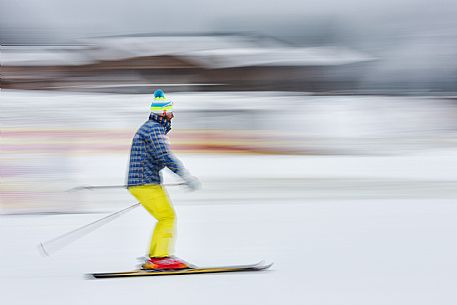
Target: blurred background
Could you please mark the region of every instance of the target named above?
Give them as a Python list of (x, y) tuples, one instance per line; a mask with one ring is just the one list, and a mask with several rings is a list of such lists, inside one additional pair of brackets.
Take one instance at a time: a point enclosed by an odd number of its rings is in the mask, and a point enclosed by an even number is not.
[[(0, 286), (3, 305), (39, 304), (150, 304), (151, 298), (158, 304), (304, 304), (361, 305), (412, 304), (417, 305), (456, 304), (457, 156), (457, 2), (449, 0), (320, 0), (244, 1), (174, 0), (0, 0), (0, 243)], [(48, 260), (40, 257), (34, 246), (135, 203), (134, 199), (124, 188), (92, 191), (66, 191), (79, 186), (123, 185), (126, 178), (131, 140), (137, 129), (147, 120), (153, 91), (160, 87), (174, 103), (175, 116), (169, 137), (174, 153), (202, 183), (201, 190), (191, 193), (180, 187), (167, 188), (179, 216), (179, 256), (197, 265), (225, 265), (266, 260), (275, 262), (272, 272), (171, 278), (156, 280), (83, 282), (83, 273), (130, 270), (135, 258), (144, 253), (154, 222), (141, 208), (75, 242)], [(165, 183), (176, 183), (179, 179), (164, 170)]]
[[(170, 138), (176, 153), (190, 159), (203, 153), (215, 158), (239, 158), (261, 156), (249, 172), (254, 173), (273, 162), (266, 156), (303, 157), (292, 166), (311, 160), (310, 156), (402, 156), (432, 151), (451, 151), (456, 149), (457, 115), (457, 36), (456, 5), (451, 1), (440, 1), (432, 6), (421, 0), (389, 1), (285, 1), (265, 4), (261, 1), (233, 1), (226, 3), (195, 1), (156, 2), (137, 0), (127, 2), (34, 0), (14, 1), (2, 0), (0, 4), (1, 80), (1, 213), (83, 210), (79, 194), (64, 199), (61, 190), (82, 184), (120, 184), (124, 181), (131, 138), (138, 126), (146, 119), (152, 91), (163, 88), (176, 105), (175, 129)], [(199, 169), (201, 176), (210, 175), (214, 166)], [(329, 175), (350, 176), (354, 167), (343, 173), (337, 171)], [(274, 180), (280, 178), (257, 174), (258, 178)], [(218, 171), (221, 180), (227, 179), (227, 173)], [(307, 177), (308, 169), (304, 168), (300, 179)], [(303, 185), (299, 183), (295, 187), (300, 194)]]

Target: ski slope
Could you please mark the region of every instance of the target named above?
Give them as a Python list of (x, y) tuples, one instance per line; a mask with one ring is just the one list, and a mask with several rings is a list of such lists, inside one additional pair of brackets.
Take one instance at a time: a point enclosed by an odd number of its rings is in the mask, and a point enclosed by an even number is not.
[[(154, 221), (141, 207), (106, 225), (49, 257), (42, 257), (36, 247), (38, 243), (81, 226), (132, 203), (130, 195), (124, 190), (80, 193), (81, 214), (42, 215), (3, 215), (0, 219), (0, 238), (2, 245), (0, 256), (0, 304), (8, 305), (157, 304), (236, 305), (261, 304), (364, 305), (407, 304), (448, 305), (457, 304), (457, 245), (455, 241), (457, 206), (456, 168), (457, 160), (455, 153), (431, 151), (425, 154), (393, 157), (277, 156), (217, 155), (181, 155), (181, 159), (204, 183), (199, 192), (190, 193), (180, 188), (168, 188), (178, 215), (177, 255), (197, 265), (205, 266), (249, 263), (264, 259), (275, 263), (271, 269), (264, 272), (99, 280), (86, 280), (84, 274), (92, 272), (128, 271), (136, 266), (135, 258), (145, 254)], [(74, 183), (118, 183), (124, 167), (121, 156), (80, 156), (70, 160), (71, 165), (80, 168)]]
[[(280, 99), (304, 108), (304, 116), (295, 113), (299, 126), (280, 126), (290, 130), (311, 132), (304, 144), (322, 148), (327, 152), (350, 151), (347, 155), (306, 155), (302, 156), (227, 154), (178, 154), (179, 158), (202, 183), (201, 190), (191, 193), (180, 187), (170, 187), (168, 191), (175, 205), (178, 218), (178, 237), (175, 254), (192, 263), (201, 266), (253, 263), (262, 259), (275, 263), (270, 270), (263, 272), (98, 280), (86, 280), (85, 273), (127, 271), (136, 267), (136, 258), (145, 254), (154, 222), (143, 208), (138, 208), (78, 240), (49, 257), (41, 256), (36, 245), (136, 203), (125, 189), (67, 193), (67, 189), (81, 185), (124, 184), (129, 150), (82, 151), (71, 147), (90, 148), (97, 138), (69, 139), (64, 131), (57, 139), (52, 136), (66, 130), (135, 130), (144, 119), (150, 95), (115, 95), (9, 91), (2, 93), (0, 129), (10, 131), (11, 138), (2, 138), (1, 164), (0, 203), (0, 305), (215, 305), (303, 305), (457, 305), (457, 170), (457, 153), (455, 149), (455, 106), (447, 102), (409, 100), (401, 103), (396, 98), (364, 97), (356, 101), (354, 97), (301, 97), (285, 96)], [(236, 99), (260, 111), (265, 107), (265, 97), (274, 102), (282, 94), (193, 94), (177, 94), (177, 115), (198, 102), (202, 109), (210, 105), (224, 109)], [(56, 131), (41, 137), (33, 137), (35, 129)], [(176, 182), (176, 178), (165, 172), (166, 183)], [(119, 139), (112, 137), (107, 140), (116, 143)], [(24, 138), (23, 130), (33, 135)], [(23, 116), (34, 109), (34, 115)]]

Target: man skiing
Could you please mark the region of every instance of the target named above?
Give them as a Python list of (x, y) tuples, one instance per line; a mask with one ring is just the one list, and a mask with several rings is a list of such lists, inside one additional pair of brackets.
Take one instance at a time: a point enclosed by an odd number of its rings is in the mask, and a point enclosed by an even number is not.
[(154, 100), (150, 107), (151, 113), (148, 121), (141, 126), (134, 136), (131, 149), (128, 178), (128, 190), (157, 221), (150, 244), (149, 257), (142, 266), (143, 269), (154, 270), (186, 269), (192, 267), (182, 260), (173, 256), (173, 250), (176, 222), (176, 217), (173, 207), (163, 186), (160, 171), (166, 167), (182, 178), (191, 190), (195, 190), (198, 186), (198, 180), (187, 172), (182, 165), (172, 154), (169, 148), (166, 135), (170, 130), (173, 117), (173, 103), (166, 98), (164, 92), (159, 89), (154, 92)]

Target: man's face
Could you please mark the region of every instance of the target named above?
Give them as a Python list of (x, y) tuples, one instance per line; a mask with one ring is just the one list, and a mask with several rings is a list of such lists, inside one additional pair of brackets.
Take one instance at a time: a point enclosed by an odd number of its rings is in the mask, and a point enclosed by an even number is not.
[(168, 118), (166, 119), (170, 121), (174, 118), (172, 117), (174, 117), (173, 112), (168, 112), (164, 114), (164, 117)]

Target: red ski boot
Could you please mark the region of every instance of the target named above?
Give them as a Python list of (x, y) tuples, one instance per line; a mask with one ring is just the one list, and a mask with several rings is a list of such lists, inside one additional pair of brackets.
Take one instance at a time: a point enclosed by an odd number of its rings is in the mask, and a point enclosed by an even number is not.
[(145, 270), (177, 270), (188, 269), (193, 268), (193, 266), (182, 260), (176, 257), (172, 256), (168, 257), (152, 257), (147, 260), (141, 267)]

